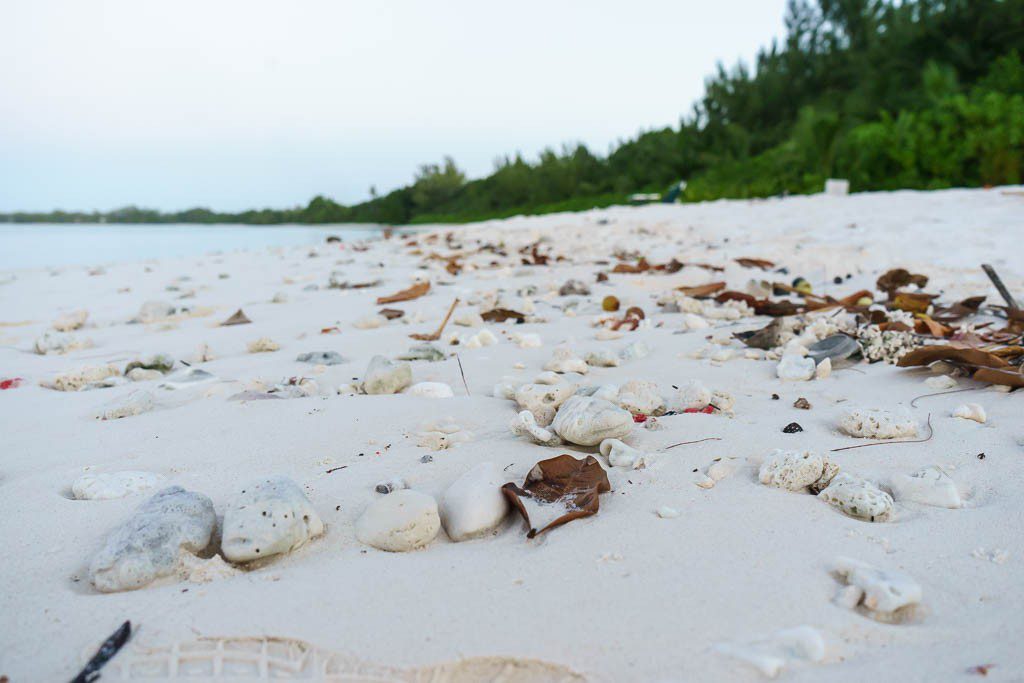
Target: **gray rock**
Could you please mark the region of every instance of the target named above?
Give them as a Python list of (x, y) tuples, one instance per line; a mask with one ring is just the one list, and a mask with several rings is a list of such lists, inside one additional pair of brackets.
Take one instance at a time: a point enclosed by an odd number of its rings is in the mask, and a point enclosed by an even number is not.
[(94, 558), (89, 569), (90, 578), (94, 586), (102, 592), (113, 592), (140, 588), (159, 578), (173, 574), (179, 568), (181, 551), (198, 553), (208, 546), (216, 523), (216, 518), (212, 502), (204, 495), (186, 490), (178, 485), (161, 490), (141, 505), (130, 518), (109, 534), (104, 545)]
[(414, 346), (404, 353), (397, 356), (397, 360), (408, 361), (413, 361), (422, 360), (430, 362), (436, 362), (444, 360), (446, 357), (443, 351), (430, 344), (423, 344)]
[(812, 358), (817, 365), (827, 358), (834, 362), (846, 359), (855, 354), (860, 352), (860, 346), (856, 340), (844, 334), (837, 334), (828, 337), (808, 347), (808, 357)]
[(312, 364), (331, 365), (341, 364), (347, 362), (345, 358), (336, 352), (332, 351), (316, 351), (314, 352), (308, 352), (300, 354), (296, 359), (297, 362), (303, 362)]

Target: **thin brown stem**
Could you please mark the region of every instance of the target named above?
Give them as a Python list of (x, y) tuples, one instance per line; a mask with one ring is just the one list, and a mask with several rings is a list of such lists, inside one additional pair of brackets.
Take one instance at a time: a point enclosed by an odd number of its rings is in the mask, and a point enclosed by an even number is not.
[(710, 437), (706, 438), (692, 441), (682, 442), (667, 446), (662, 450), (667, 450), (678, 446), (694, 444), (712, 440), (723, 440), (719, 437)]

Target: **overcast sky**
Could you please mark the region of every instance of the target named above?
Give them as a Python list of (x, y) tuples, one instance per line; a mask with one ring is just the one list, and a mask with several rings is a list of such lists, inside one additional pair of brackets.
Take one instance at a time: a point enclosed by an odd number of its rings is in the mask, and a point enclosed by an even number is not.
[(371, 185), (383, 192), (409, 182), (419, 164), (451, 155), (472, 178), (489, 173), (496, 157), (518, 151), (531, 158), (544, 147), (580, 140), (602, 155), (614, 141), (645, 128), (675, 125), (699, 95), (716, 61), (751, 60), (758, 47), (783, 34), (784, 0), (567, 1), (389, 0), (197, 1), (0, 0), (0, 210), (109, 209), (132, 203), (166, 210), (203, 206), (224, 210), (303, 204), (319, 193), (349, 204), (366, 199)]

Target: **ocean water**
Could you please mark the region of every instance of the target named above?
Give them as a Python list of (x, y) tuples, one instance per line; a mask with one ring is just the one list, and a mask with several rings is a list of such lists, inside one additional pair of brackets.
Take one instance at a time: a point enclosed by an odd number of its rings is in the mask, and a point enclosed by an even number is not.
[(269, 247), (323, 244), (328, 235), (336, 235), (347, 242), (381, 236), (380, 226), (331, 225), (317, 226), (283, 225), (268, 226), (171, 224), (165, 225), (134, 224), (0, 224), (0, 270), (77, 265), (97, 265), (160, 258), (171, 258), (239, 250), (261, 250)]

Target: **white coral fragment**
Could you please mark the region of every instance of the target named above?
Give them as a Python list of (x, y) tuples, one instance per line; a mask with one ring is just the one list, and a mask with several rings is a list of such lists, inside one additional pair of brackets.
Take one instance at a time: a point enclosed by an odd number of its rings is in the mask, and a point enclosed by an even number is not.
[(858, 606), (863, 606), (876, 618), (886, 621), (892, 621), (896, 612), (920, 603), (923, 596), (922, 587), (912, 578), (903, 572), (879, 569), (869, 564), (845, 557), (839, 557), (833, 563), (833, 571), (838, 578), (846, 584), (837, 597), (837, 602), (851, 609)]
[(828, 487), (819, 493), (818, 497), (851, 517), (873, 522), (887, 521), (892, 515), (894, 504), (893, 498), (870, 481), (844, 473), (840, 473), (834, 477)]
[(918, 428), (917, 422), (911, 418), (908, 414), (876, 409), (850, 408), (840, 418), (838, 426), (843, 433), (852, 436), (862, 438), (888, 439), (917, 436)]
[(952, 417), (975, 421), (979, 423), (985, 423), (987, 418), (986, 413), (983, 407), (976, 403), (966, 403), (958, 406), (952, 413)]

